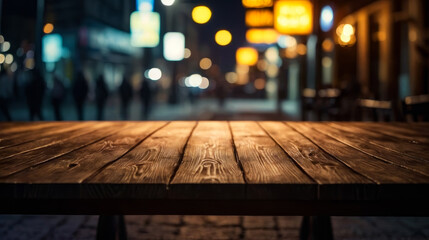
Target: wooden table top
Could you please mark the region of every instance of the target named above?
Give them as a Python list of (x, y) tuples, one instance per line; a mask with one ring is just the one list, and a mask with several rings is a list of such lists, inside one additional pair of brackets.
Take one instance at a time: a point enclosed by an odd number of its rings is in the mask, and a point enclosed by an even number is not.
[(197, 199), (216, 200), (235, 199), (272, 200), (276, 199), (295, 200), (356, 200), (429, 199), (429, 124), (324, 122), (204, 122), (186, 121), (160, 122), (47, 122), (25, 123), (0, 123), (0, 199)]

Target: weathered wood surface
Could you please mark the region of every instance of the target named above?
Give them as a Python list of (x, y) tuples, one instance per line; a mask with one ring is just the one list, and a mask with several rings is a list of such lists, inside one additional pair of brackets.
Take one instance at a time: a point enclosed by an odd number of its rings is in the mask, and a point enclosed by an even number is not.
[(137, 199), (228, 200), (251, 199), (258, 201), (284, 200), (289, 201), (330, 201), (365, 201), (429, 199), (429, 132), (427, 124), (381, 123), (322, 123), (300, 122), (191, 122), (100, 122), (0, 123), (0, 199)]

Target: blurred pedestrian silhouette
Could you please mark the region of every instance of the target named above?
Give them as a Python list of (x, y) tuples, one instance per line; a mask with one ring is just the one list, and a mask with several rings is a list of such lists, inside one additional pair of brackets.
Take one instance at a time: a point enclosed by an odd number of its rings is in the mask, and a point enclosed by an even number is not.
[(61, 106), (62, 103), (64, 99), (65, 93), (65, 89), (64, 85), (57, 75), (55, 75), (54, 78), (53, 83), (53, 87), (51, 91), (51, 101), (53, 108), (56, 121), (62, 121)]
[(34, 70), (30, 81), (26, 86), (25, 92), (26, 92), (27, 99), (27, 103), (29, 110), (29, 116), (30, 120), (36, 120), (36, 118), (43, 121), (44, 119), (42, 112), (42, 107), (46, 86), (45, 80), (39, 70)]
[(97, 79), (96, 84), (95, 95), (96, 99), (97, 111), (97, 120), (103, 120), (104, 118), (104, 110), (106, 103), (108, 95), (108, 91), (107, 86), (105, 82), (104, 78), (101, 74)]
[(3, 70), (1, 71), (0, 72), (0, 109), (7, 121), (11, 121), (12, 119), (9, 110), (9, 106), (8, 106), (13, 94), (13, 82), (12, 78), (9, 77), (6, 71), (7, 70)]
[(129, 115), (128, 113), (130, 101), (132, 100), (133, 95), (133, 91), (132, 87), (130, 83), (126, 77), (124, 77), (119, 89), (120, 93), (121, 101), (121, 116), (123, 120), (127, 120)]
[(140, 96), (142, 104), (143, 110), (142, 108), (143, 115), (142, 119), (146, 120), (149, 118), (150, 110), (151, 110), (152, 98), (152, 91), (151, 86), (149, 80), (144, 78), (141, 84), (140, 92)]
[(74, 82), (73, 87), (73, 96), (75, 101), (78, 118), (78, 120), (84, 120), (84, 113), (83, 108), (88, 92), (88, 84), (83, 73), (79, 72)]

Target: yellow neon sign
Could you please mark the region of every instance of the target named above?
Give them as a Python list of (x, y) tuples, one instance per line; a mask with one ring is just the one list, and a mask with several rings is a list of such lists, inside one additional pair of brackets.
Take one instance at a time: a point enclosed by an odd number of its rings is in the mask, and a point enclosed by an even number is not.
[(279, 37), (279, 35), (276, 30), (272, 29), (248, 29), (246, 33), (246, 39), (249, 43), (258, 44), (272, 44), (277, 42)]
[(249, 8), (261, 8), (272, 7), (273, 5), (273, 0), (242, 0), (242, 3), (244, 7)]
[(272, 11), (273, 10), (265, 9), (254, 9), (250, 10), (247, 10), (245, 16), (245, 20), (246, 26), (251, 27), (273, 27), (274, 21), (274, 15)]
[(311, 2), (302, 0), (300, 1), (288, 1), (282, 0), (276, 2), (274, 6), (274, 27), (279, 33), (291, 35), (303, 35), (310, 34), (313, 29), (313, 6)]

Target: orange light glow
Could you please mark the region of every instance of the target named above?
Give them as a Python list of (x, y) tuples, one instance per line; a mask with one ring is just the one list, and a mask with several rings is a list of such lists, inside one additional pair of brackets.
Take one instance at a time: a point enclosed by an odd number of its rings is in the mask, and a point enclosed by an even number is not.
[(310, 34), (313, 29), (313, 4), (309, 1), (288, 1), (282, 0), (276, 2), (274, 6), (274, 27), (279, 33), (293, 35), (303, 35)]
[(272, 10), (264, 9), (253, 9), (251, 10), (247, 10), (245, 16), (245, 20), (246, 26), (251, 27), (273, 27), (274, 21), (274, 16)]
[(204, 24), (208, 22), (211, 18), (212, 14), (211, 10), (209, 8), (205, 6), (196, 6), (192, 11), (192, 18), (196, 23), (200, 24)]
[(43, 31), (45, 34), (49, 34), (52, 33), (54, 29), (54, 25), (50, 23), (49, 23), (45, 24), (45, 25), (43, 29)]
[(272, 7), (273, 5), (273, 0), (242, 0), (242, 3), (244, 7), (249, 8), (261, 8)]
[(350, 24), (341, 24), (337, 27), (336, 31), (337, 37), (337, 42), (342, 46), (352, 46), (356, 42), (355, 31), (354, 27)]
[(332, 40), (328, 39), (325, 39), (322, 43), (322, 47), (325, 52), (332, 52), (333, 48), (334, 48), (334, 44), (333, 44)]
[(229, 44), (232, 40), (232, 36), (230, 32), (226, 30), (219, 30), (215, 35), (215, 39), (216, 43), (222, 46), (225, 46)]
[(272, 44), (277, 42), (278, 40), (279, 34), (273, 29), (249, 29), (246, 33), (246, 39), (249, 43), (258, 44)]
[(256, 64), (257, 64), (258, 58), (258, 53), (256, 49), (249, 47), (244, 47), (237, 49), (236, 56), (236, 58), (237, 64), (244, 65), (252, 66)]
[(264, 89), (266, 84), (265, 79), (261, 78), (259, 78), (255, 80), (254, 85), (255, 89), (260, 90)]

